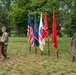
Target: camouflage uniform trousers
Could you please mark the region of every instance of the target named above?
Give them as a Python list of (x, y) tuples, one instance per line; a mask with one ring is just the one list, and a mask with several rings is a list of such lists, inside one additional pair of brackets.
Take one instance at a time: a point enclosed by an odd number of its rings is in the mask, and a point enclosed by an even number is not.
[(7, 57), (7, 45), (2, 45), (2, 54), (6, 59)]

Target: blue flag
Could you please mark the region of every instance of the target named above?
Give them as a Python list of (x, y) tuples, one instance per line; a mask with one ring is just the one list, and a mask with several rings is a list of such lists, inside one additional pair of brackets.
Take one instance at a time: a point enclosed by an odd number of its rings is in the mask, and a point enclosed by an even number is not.
[(34, 42), (35, 46), (39, 46), (39, 40), (38, 31), (38, 27), (37, 18), (35, 14), (34, 17)]

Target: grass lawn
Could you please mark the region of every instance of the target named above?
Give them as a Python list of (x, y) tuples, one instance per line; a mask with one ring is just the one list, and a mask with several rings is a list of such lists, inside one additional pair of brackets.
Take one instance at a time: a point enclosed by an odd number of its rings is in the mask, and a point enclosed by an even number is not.
[(29, 52), (29, 43), (27, 42), (27, 38), (23, 37), (12, 37), (10, 38), (9, 39), (8, 53), (8, 57), (9, 55), (10, 59), (4, 61), (0, 61), (0, 75), (76, 75), (76, 61), (74, 62), (72, 62), (72, 56), (70, 50), (70, 44), (71, 38), (60, 38), (58, 39), (59, 51), (59, 59), (57, 59), (55, 50), (54, 49), (51, 45), (51, 37), (50, 40), (50, 57), (47, 55), (48, 51), (47, 38), (46, 41), (46, 46), (44, 48), (44, 55), (41, 56), (41, 52), (39, 48), (38, 49), (37, 51), (39, 52), (36, 54), (35, 55), (35, 50), (36, 49), (32, 48), (32, 53)]

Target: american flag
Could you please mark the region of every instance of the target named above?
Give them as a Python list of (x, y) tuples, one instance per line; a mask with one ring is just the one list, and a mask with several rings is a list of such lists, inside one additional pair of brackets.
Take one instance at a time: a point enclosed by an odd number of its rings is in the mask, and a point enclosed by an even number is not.
[(28, 43), (29, 41), (32, 45), (33, 47), (34, 45), (34, 34), (32, 26), (32, 24), (29, 14), (28, 16), (28, 26), (27, 31)]

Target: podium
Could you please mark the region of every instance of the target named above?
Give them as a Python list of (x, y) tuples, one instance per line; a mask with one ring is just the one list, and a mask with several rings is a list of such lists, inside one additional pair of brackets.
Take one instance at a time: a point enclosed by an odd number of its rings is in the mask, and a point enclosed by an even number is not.
[(73, 63), (76, 57), (76, 32), (75, 32), (72, 37), (71, 43), (70, 47), (71, 45), (71, 52), (73, 57), (72, 58)]
[(1, 60), (1, 56), (2, 52), (1, 53), (2, 49), (2, 42), (0, 42), (0, 58)]

